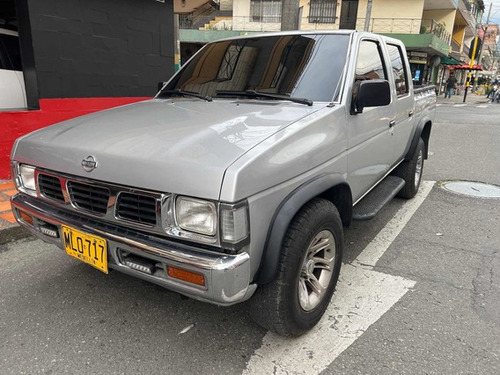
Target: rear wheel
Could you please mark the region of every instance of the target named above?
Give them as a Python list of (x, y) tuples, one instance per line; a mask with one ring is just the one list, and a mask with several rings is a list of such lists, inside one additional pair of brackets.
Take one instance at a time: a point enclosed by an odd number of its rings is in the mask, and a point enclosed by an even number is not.
[(402, 190), (398, 193), (398, 197), (409, 199), (414, 197), (418, 191), (422, 177), (424, 162), (424, 153), (425, 145), (422, 139), (420, 138), (413, 156), (409, 161), (404, 161), (394, 170), (393, 175), (403, 178), (405, 181), (405, 185)]
[(329, 201), (322, 199), (314, 199), (303, 207), (295, 217), (289, 227), (283, 243), (277, 276), (273, 282), (260, 287), (250, 301), (250, 312), (254, 320), (264, 327), (281, 335), (288, 336), (297, 336), (312, 328), (321, 318), (329, 303), (339, 276), (343, 251), (343, 228), (339, 214), (335, 206)]

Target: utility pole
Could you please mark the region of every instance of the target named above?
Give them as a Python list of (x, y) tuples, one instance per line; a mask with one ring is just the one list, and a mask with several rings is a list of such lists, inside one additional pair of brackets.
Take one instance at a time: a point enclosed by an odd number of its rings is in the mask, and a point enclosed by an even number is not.
[(492, 3), (490, 3), (490, 5), (486, 23), (484, 28), (483, 39), (480, 49), (478, 53), (478, 56), (477, 59), (479, 65), (483, 49), (485, 43), (484, 42), (486, 38), (486, 34), (489, 24), (490, 17), (492, 8)]
[(373, 1), (374, 0), (368, 0), (364, 26), (364, 31), (369, 31), (371, 16)]
[[(469, 72), (467, 77), (466, 86), (464, 93), (463, 104), (464, 102), (465, 104), (467, 95), (468, 89), (470, 85), (472, 74), (471, 72), (474, 64), (474, 60), (476, 56), (476, 52), (477, 44), (479, 41), (476, 43), (476, 32), (473, 41), (474, 41), (472, 46), (471, 47), (473, 48), (472, 55), (469, 66)], [(483, 48), (487, 27), (486, 28), (483, 35), (483, 42), (480, 47), (479, 51), (477, 55), (477, 60), (479, 64), (479, 62), (480, 56)], [(491, 13), (492, 3), (490, 3), (490, 6), (486, 23), (488, 26)]]
[(179, 71), (181, 64), (180, 44), (179, 29), (179, 14), (174, 14), (174, 67), (175, 71)]
[(473, 67), (476, 54), (477, 50), (477, 45), (480, 41), (476, 42), (476, 35), (474, 38), (471, 46), (472, 50), (472, 55), (469, 66), (469, 71), (467, 76), (466, 85), (464, 93), (463, 103), (467, 102), (466, 101), (468, 90), (472, 76), (471, 72)]
[(299, 18), (299, 14), (300, 0), (287, 0), (282, 2), (281, 27), (281, 31), (294, 30), (298, 30), (300, 22)]

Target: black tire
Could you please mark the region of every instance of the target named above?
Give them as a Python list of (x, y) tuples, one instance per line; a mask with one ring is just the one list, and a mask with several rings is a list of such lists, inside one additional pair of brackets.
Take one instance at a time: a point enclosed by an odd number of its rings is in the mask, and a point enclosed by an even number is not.
[(409, 199), (414, 197), (418, 191), (421, 181), (424, 164), (424, 152), (425, 146), (423, 140), (420, 138), (412, 158), (408, 161), (404, 161), (394, 170), (393, 175), (400, 177), (405, 180), (405, 186), (400, 191), (397, 196), (402, 198)]
[[(343, 252), (343, 228), (338, 211), (333, 203), (324, 199), (317, 198), (306, 204), (295, 216), (290, 225), (283, 241), (279, 264), (276, 278), (271, 283), (259, 287), (249, 302), (251, 318), (264, 328), (284, 336), (298, 336), (309, 330), (320, 320), (330, 301), (336, 285), (340, 271)], [(312, 287), (317, 287), (318, 294)]]

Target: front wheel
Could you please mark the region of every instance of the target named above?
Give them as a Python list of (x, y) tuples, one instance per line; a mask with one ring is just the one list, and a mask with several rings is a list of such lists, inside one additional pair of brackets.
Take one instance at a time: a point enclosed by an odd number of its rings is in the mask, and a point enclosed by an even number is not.
[(343, 251), (343, 228), (339, 214), (333, 203), (324, 199), (314, 199), (303, 207), (295, 217), (289, 227), (283, 242), (276, 279), (269, 284), (259, 287), (255, 294), (250, 301), (250, 313), (253, 319), (261, 326), (284, 336), (298, 336), (310, 329), (320, 320), (330, 301), (339, 276)]

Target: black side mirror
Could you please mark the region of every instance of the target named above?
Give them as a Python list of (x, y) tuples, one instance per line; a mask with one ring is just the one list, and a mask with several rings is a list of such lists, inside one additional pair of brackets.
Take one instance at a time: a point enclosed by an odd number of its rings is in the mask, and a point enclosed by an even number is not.
[(353, 96), (351, 108), (351, 114), (355, 114), (362, 113), (364, 108), (369, 107), (385, 106), (390, 104), (391, 100), (391, 93), (388, 81), (380, 79), (370, 80), (356, 81), (353, 91)]

